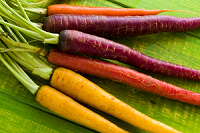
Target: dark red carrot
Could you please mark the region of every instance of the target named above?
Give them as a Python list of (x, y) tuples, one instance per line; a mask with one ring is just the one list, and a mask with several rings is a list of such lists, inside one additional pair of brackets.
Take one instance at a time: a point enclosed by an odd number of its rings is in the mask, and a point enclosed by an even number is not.
[(122, 62), (137, 68), (143, 70), (150, 72), (164, 75), (177, 77), (189, 79), (194, 80), (200, 80), (200, 70), (193, 69), (188, 67), (167, 62), (153, 58), (139, 52), (139, 51), (132, 49), (129, 47), (115, 42), (101, 37), (99, 37), (81, 32), (73, 30), (65, 30), (60, 33), (59, 38), (59, 42), (58, 46), (60, 50), (67, 52), (73, 52), (100, 57), (116, 60), (120, 62)]
[(162, 32), (182, 32), (194, 30), (200, 28), (200, 17), (182, 18), (170, 16), (153, 15), (147, 16), (118, 16), (86, 15), (72, 15), (56, 14), (58, 15), (53, 15), (46, 18), (44, 22), (44, 30), (49, 31), (47, 32), (59, 33), (63, 30), (67, 29), (70, 30), (78, 30), (87, 33), (105, 37), (116, 37), (131, 36), (135, 36), (147, 34), (152, 34)]
[[(115, 16), (136, 16), (151, 15), (155, 15), (164, 12), (173, 12), (171, 11), (178, 12), (187, 12), (189, 11), (173, 10), (169, 10), (165, 9), (155, 10), (139, 9), (129, 8), (118, 8), (104, 7), (100, 7), (82, 6), (75, 5), (61, 4), (53, 4), (55, 5), (50, 5), (47, 10), (48, 16), (56, 14), (71, 14), (88, 15), (98, 15)], [(189, 13), (191, 13), (190, 11)]]
[(159, 80), (138, 72), (129, 68), (124, 67), (111, 63), (96, 59), (91, 59), (93, 58), (86, 57), (79, 55), (62, 52), (58, 50), (52, 49), (49, 54), (47, 60), (51, 63), (55, 65), (60, 66), (83, 73), (96, 76), (113, 80), (123, 83), (124, 83), (132, 87), (146, 91), (155, 94), (171, 99), (180, 101), (182, 102), (200, 106), (200, 94), (190, 91), (181, 88), (165, 82)]

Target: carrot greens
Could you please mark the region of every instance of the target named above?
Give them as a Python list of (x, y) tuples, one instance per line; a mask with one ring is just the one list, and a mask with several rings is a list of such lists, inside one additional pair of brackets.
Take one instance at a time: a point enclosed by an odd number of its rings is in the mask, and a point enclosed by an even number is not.
[(33, 94), (35, 94), (39, 88), (40, 87), (36, 84), (35, 83), (24, 71), (18, 64), (5, 53), (3, 54), (4, 55), (0, 54), (0, 59), (3, 63), (21, 83)]
[[(27, 7), (37, 7), (41, 5), (42, 4), (44, 4), (48, 2), (48, 0), (34, 0), (34, 2), (28, 2), (27, 0), (17, 0), (17, 1), (21, 2), (19, 3), (24, 7), (22, 8)], [(16, 0), (8, 0), (4, 0), (8, 3), (17, 3)]]
[[(24, 33), (26, 31), (22, 29), (25, 28), (30, 29), (29, 30), (30, 34), (34, 36), (34, 32), (39, 33), (37, 35), (41, 36), (38, 38), (51, 38), (56, 37), (59, 35), (50, 33), (43, 31), (45, 30), (42, 30), (34, 25), (32, 22), (28, 21), (23, 17), (11, 8), (6, 2), (2, 1), (0, 1), (0, 8), (2, 12), (0, 14), (1, 16), (12, 19), (13, 22), (16, 23), (21, 26), (21, 28), (17, 27), (22, 30), (23, 30)], [(0, 21), (3, 23), (7, 25), (7, 26), (14, 27), (12, 26), (14, 25), (10, 24)], [(32, 30), (33, 32), (31, 32)], [(28, 33), (27, 31), (26, 33)]]
[[(37, 54), (42, 54), (42, 55), (46, 54), (44, 53), (45, 51), (40, 48), (37, 48), (31, 45), (28, 45), (28, 43), (18, 30), (14, 29), (14, 30), (7, 26), (1, 27), (0, 25), (0, 34), (1, 32), (0, 38), (4, 43), (5, 44), (1, 43), (2, 50), (5, 49), (4, 52), (8, 50), (7, 54), (17, 61), (18, 63), (22, 65), (33, 73), (45, 79), (49, 79), (53, 69), (46, 64)], [(0, 16), (0, 21), (1, 21), (5, 22), (3, 18), (1, 17)], [(36, 55), (28, 53), (31, 52), (37, 53)], [(6, 34), (7, 31), (8, 35), (6, 35)], [(16, 41), (14, 44), (14, 40)], [(21, 43), (21, 41), (23, 42), (25, 43)], [(16, 52), (14, 51), (18, 51), (19, 52)], [(23, 50), (22, 48), (23, 46)]]
[[(45, 4), (49, 1), (47, 0), (40, 0), (32, 2), (28, 2), (24, 0), (16, 0), (18, 1), (14, 0), (6, 0), (7, 3), (13, 8), (17, 10), (20, 10), (20, 8), (23, 7), (23, 10), (30, 12), (35, 13), (42, 15), (46, 15), (47, 13), (47, 9), (43, 8), (38, 8), (40, 5)], [(19, 6), (21, 5), (21, 7)], [(20, 5), (19, 4), (20, 2)]]

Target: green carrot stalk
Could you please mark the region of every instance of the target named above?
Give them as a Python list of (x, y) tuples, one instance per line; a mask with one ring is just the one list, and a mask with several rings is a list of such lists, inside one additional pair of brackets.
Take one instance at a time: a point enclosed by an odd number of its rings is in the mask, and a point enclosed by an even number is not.
[[(39, 58), (37, 54), (33, 55), (27, 52), (34, 52), (38, 51), (41, 55), (43, 53), (41, 49), (40, 48), (36, 48), (36, 49), (32, 46), (28, 44), (24, 37), (19, 32), (19, 31), (15, 29), (13, 33), (13, 30), (9, 27), (7, 26), (3, 27), (7, 30), (5, 31), (0, 25), (0, 33), (1, 33), (0, 37), (3, 42), (4, 40), (4, 46), (2, 43), (1, 46), (3, 48), (9, 48), (8, 54), (13, 58), (19, 63), (30, 70), (35, 74), (43, 78), (48, 80), (49, 79), (53, 69), (46, 64), (43, 60)], [(21, 44), (22, 43), (13, 43), (13, 39), (18, 42), (22, 41), (26, 43), (24, 45), (22, 42), (23, 48), (23, 50), (21, 49), (20, 51), (24, 51), (23, 52), (19, 52), (19, 50), (18, 48), (18, 52), (14, 52), (16, 51), (16, 48), (13, 49), (13, 45), (15, 47), (22, 47)], [(6, 32), (9, 32), (7, 33), (11, 36), (6, 36), (9, 38), (7, 38), (2, 34)], [(2, 17), (0, 17), (0, 21), (4, 21)]]
[(33, 94), (35, 94), (39, 88), (39, 86), (38, 85), (34, 83), (34, 81), (30, 78), (29, 77), (17, 63), (13, 60), (6, 54), (0, 54), (0, 59), (3, 63), (21, 83)]
[[(45, 17), (47, 13), (47, 9), (43, 8), (38, 8), (38, 6), (41, 6), (39, 5), (44, 4), (48, 2), (48, 0), (43, 0), (35, 1), (30, 3), (29, 1), (29, 3), (26, 1), (21, 0), (19, 1), (21, 5), (23, 8), (23, 10), (33, 13), (39, 14), (41, 15), (45, 15)], [(18, 3), (14, 0), (7, 0), (7, 3), (12, 7), (17, 9), (20, 8)]]

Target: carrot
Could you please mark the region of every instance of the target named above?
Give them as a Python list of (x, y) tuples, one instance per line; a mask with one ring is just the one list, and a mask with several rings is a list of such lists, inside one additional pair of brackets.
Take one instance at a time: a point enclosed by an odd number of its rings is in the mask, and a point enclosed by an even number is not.
[(114, 124), (104, 118), (78, 103), (68, 96), (67, 96), (51, 87), (46, 85), (41, 86), (41, 87), (36, 84), (24, 71), (17, 63), (6, 54), (5, 53), (3, 57), (1, 53), (0, 55), (0, 59), (4, 64), (13, 74), (32, 94), (36, 95), (36, 101), (42, 105), (44, 107), (58, 114), (67, 119), (87, 127), (100, 132), (105, 132), (112, 133), (110, 132), (117, 133), (126, 133), (128, 132), (120, 128)]
[(109, 59), (117, 60), (118, 61), (130, 65), (139, 69), (153, 73), (170, 76), (183, 78), (193, 80), (200, 80), (200, 71), (196, 69), (194, 69), (184, 66), (156, 59), (157, 58), (150, 57), (144, 54), (140, 53), (140, 52), (129, 47), (113, 41), (100, 37), (73, 30), (63, 30), (59, 35), (59, 42), (58, 47), (61, 51), (66, 52), (72, 52), (101, 57)]
[(163, 132), (164, 133), (180, 133), (180, 132), (166, 125), (147, 116), (136, 110), (130, 106), (121, 101), (112, 95), (108, 93), (95, 84), (85, 78), (74, 72), (70, 70), (66, 69), (60, 67), (55, 70), (50, 81), (51, 86), (55, 88), (76, 100), (77, 100), (97, 109), (107, 113), (135, 126), (150, 132), (159, 133)]
[(97, 114), (85, 107), (80, 104), (68, 96), (49, 86), (43, 85), (38, 91), (36, 95), (36, 101), (42, 105), (44, 107), (72, 121), (77, 122), (80, 124), (100, 132), (109, 133), (128, 133), (128, 132), (120, 128), (114, 124), (107, 120), (101, 116)]
[(54, 49), (53, 49), (49, 51), (48, 58), (47, 58), (50, 63), (58, 66), (67, 68), (71, 70), (78, 71), (78, 72), (96, 76), (109, 79), (126, 84), (137, 89), (143, 90), (151, 93), (159, 95), (163, 97), (175, 100), (186, 103), (200, 106), (200, 94), (190, 91), (181, 88), (165, 82), (159, 80), (151, 77), (142, 73), (140, 73), (132, 69), (124, 67), (114, 64), (100, 60), (73, 54), (69, 53), (62, 52), (58, 50)]
[[(121, 8), (103, 7), (85, 6), (78, 5), (60, 4), (54, 4), (47, 7), (47, 9), (43, 8), (37, 8), (37, 6), (45, 3), (45, 1), (41, 1), (37, 2), (35, 1), (34, 3), (26, 2), (21, 2), (21, 4), (26, 11), (42, 15), (46, 15), (48, 16), (56, 14), (70, 14), (89, 15), (97, 15), (116, 16), (135, 16), (152, 15), (156, 15), (160, 13), (167, 12), (185, 12), (194, 14), (198, 14), (199, 13), (189, 12), (190, 11), (174, 10), (165, 9), (155, 10), (141, 9), (129, 8)], [(14, 0), (9, 0), (8, 3), (13, 7), (19, 7), (18, 3)]]
[(97, 7), (83, 6), (77, 5), (59, 4), (56, 4), (48, 6), (47, 11), (48, 16), (56, 14), (71, 14), (88, 15), (97, 15), (114, 16), (136, 16), (151, 15), (155, 15), (164, 12), (187, 12), (189, 11), (173, 10), (167, 10), (163, 9), (159, 10), (151, 10), (143, 9), (125, 8), (120, 8), (102, 7)]
[(91, 15), (81, 15), (61, 14), (57, 14), (55, 15), (49, 16), (44, 20), (43, 27), (44, 30), (49, 32), (56, 33), (60, 33), (61, 31), (66, 29), (71, 30), (76, 30), (95, 35), (105, 37), (116, 37), (135, 36), (149, 34), (153, 34), (163, 32), (180, 32), (191, 31), (200, 28), (200, 17), (183, 18), (171, 16), (163, 15), (138, 16), (113, 16)]

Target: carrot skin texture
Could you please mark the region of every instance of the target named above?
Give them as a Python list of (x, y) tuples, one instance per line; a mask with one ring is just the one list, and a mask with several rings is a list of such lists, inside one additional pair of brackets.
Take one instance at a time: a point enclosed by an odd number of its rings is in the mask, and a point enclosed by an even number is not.
[(118, 127), (114, 124), (104, 118), (78, 103), (68, 96), (49, 86), (43, 85), (39, 90), (36, 95), (36, 101), (40, 103), (41, 105), (54, 112), (68, 119), (73, 121), (100, 132), (111, 133), (109, 132), (118, 133), (128, 133), (128, 132)]
[(112, 38), (113, 37), (137, 36), (139, 35), (152, 34), (163, 32), (182, 32), (194, 30), (200, 28), (200, 17), (185, 18), (181, 18), (170, 16), (159, 15), (139, 16), (113, 16), (91, 15), (75, 15), (67, 14), (69, 15), (61, 14), (57, 14), (55, 15), (49, 16), (45, 18), (43, 27), (45, 31), (56, 33), (60, 33), (63, 30), (76, 30), (95, 35), (99, 36)]
[(171, 63), (160, 60), (153, 58), (141, 53), (138, 51), (126, 46), (110, 40), (92, 35), (77, 31), (73, 30), (65, 30), (60, 33), (59, 39), (59, 43), (58, 47), (61, 51), (68, 52), (73, 52), (100, 57), (116, 60), (127, 64), (142, 70), (158, 74), (170, 76), (183, 78), (193, 80), (200, 80), (200, 71), (196, 69), (194, 69), (184, 66)]
[(159, 132), (172, 133), (180, 133), (180, 132), (170, 127), (143, 114), (131, 107), (105, 91), (98, 86), (87, 79), (76, 73), (68, 69), (62, 68), (60, 67), (55, 70), (53, 74), (50, 82), (51, 86), (52, 86), (60, 91), (73, 98), (90, 106), (105, 112), (114, 116), (133, 125), (145, 130), (152, 132), (156, 132), (161, 133)]
[(200, 106), (200, 94), (198, 93), (192, 92), (173, 85), (159, 80), (138, 72), (132, 69), (131, 69), (114, 64), (100, 60), (73, 54), (69, 53), (62, 52), (58, 50), (54, 49), (52, 49), (49, 54), (47, 60), (52, 64), (72, 70), (87, 74), (96, 76), (109, 79), (123, 83), (124, 83), (132, 87), (142, 90), (155, 94), (171, 99), (186, 103)]
[(151, 15), (155, 15), (163, 12), (178, 11), (176, 10), (149, 10), (143, 9), (125, 8), (117, 8), (103, 7), (99, 7), (81, 6), (74, 5), (62, 4), (53, 4), (55, 5), (50, 5), (47, 10), (48, 16), (56, 14), (71, 14), (88, 15), (98, 15), (115, 16), (136, 16)]

